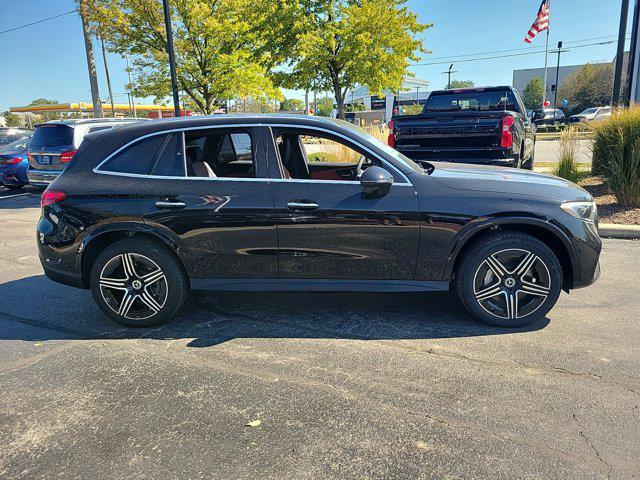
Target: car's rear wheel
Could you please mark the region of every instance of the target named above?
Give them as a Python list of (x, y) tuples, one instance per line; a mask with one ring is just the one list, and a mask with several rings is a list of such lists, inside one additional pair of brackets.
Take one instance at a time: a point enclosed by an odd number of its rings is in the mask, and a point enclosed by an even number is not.
[(474, 243), (464, 255), (456, 270), (456, 290), (462, 302), (471, 313), (482, 322), (496, 326), (513, 327), (528, 325), (545, 316), (555, 304), (561, 291), (563, 278), (561, 265), (553, 251), (545, 244), (531, 235), (515, 232), (504, 232), (485, 237), (482, 241)]
[(113, 320), (124, 325), (134, 327), (146, 327), (160, 325), (176, 316), (184, 304), (189, 293), (188, 281), (179, 264), (171, 252), (156, 242), (131, 238), (120, 241), (112, 245), (99, 254), (93, 265), (90, 276), (90, 284), (94, 299), (103, 312)]

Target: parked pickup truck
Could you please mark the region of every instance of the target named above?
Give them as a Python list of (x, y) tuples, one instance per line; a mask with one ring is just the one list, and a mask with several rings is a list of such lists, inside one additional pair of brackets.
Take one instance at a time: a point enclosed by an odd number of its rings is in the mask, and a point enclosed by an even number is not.
[(534, 159), (535, 127), (528, 115), (518, 92), (510, 86), (489, 87), (433, 91), (428, 98), (421, 114), (395, 116), (389, 123), (390, 132), (387, 143), (414, 161), (445, 161), (494, 165), (532, 169)]

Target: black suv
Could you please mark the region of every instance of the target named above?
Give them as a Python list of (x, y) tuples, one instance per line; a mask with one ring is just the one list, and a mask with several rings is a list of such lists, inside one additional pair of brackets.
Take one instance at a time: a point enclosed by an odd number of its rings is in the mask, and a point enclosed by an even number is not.
[(39, 254), (47, 276), (62, 283), (90, 289), (100, 308), (115, 321), (132, 326), (152, 326), (176, 316), (192, 289), (222, 291), (339, 291), (426, 292), (455, 290), (469, 311), (483, 322), (503, 326), (526, 325), (544, 316), (553, 307), (561, 291), (591, 285), (598, 276), (600, 248), (595, 204), (587, 191), (559, 178), (512, 169), (432, 163), (425, 169), (375, 138), (345, 122), (298, 115), (222, 116), (160, 120), (87, 136), (62, 175), (42, 194), (42, 216), (37, 227)]

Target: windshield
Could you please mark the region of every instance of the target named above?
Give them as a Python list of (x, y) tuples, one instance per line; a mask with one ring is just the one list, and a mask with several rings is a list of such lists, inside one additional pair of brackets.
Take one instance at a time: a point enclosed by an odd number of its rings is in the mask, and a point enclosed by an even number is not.
[(424, 169), (419, 165), (381, 140), (370, 134), (361, 128), (350, 123), (339, 119), (333, 119), (329, 119), (339, 125), (348, 129), (364, 140), (374, 145), (385, 153), (414, 171), (420, 173), (424, 173)]
[(30, 137), (25, 137), (14, 141), (0, 148), (0, 152), (23, 151), (27, 149), (30, 141)]
[(580, 115), (587, 115), (596, 113), (598, 110), (598, 108), (589, 108), (580, 113), (582, 114)]
[(46, 147), (55, 147), (68, 146), (73, 144), (73, 128), (65, 125), (53, 124), (45, 124), (37, 127), (33, 136), (30, 147), (33, 151)]
[(492, 91), (480, 90), (461, 91), (433, 92), (429, 97), (425, 106), (424, 112), (463, 111), (493, 111), (516, 110), (515, 99), (514, 95), (508, 90), (496, 90)]

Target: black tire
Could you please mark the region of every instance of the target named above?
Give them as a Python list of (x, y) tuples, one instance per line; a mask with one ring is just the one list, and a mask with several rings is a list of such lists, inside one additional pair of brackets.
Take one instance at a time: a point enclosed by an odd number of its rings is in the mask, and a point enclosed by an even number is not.
[[(516, 327), (528, 325), (544, 317), (556, 303), (562, 287), (563, 277), (561, 265), (553, 251), (539, 239), (527, 234), (516, 232), (498, 232), (473, 243), (464, 254), (456, 269), (455, 288), (460, 299), (469, 312), (483, 323), (501, 327)], [(504, 270), (501, 275), (497, 274), (500, 270)]]
[(150, 240), (130, 238), (120, 241), (110, 246), (100, 253), (93, 264), (90, 276), (90, 285), (94, 299), (103, 312), (114, 321), (130, 327), (147, 327), (160, 325), (177, 316), (184, 305), (189, 294), (189, 286), (188, 279), (175, 256), (159, 243)]
[(532, 151), (532, 152), (529, 158), (522, 162), (521, 167), (521, 168), (529, 170), (533, 170), (534, 165), (535, 153), (535, 141), (534, 143)]

